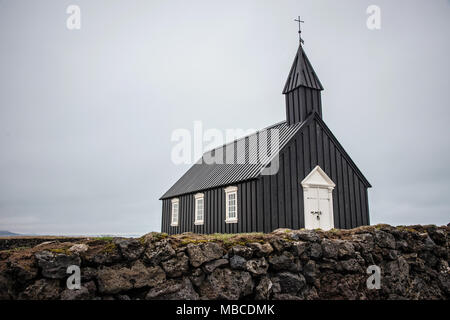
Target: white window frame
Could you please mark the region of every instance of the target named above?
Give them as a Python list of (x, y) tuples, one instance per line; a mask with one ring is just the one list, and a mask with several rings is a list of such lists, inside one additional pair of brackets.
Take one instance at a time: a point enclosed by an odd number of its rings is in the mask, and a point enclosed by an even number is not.
[[(195, 216), (194, 225), (202, 225), (204, 224), (205, 212), (205, 207), (204, 194), (202, 193), (198, 193), (194, 195), (195, 206), (195, 210), (194, 215)], [(202, 220), (198, 219), (198, 201), (200, 201), (200, 199), (203, 203), (202, 212)]]
[[(225, 222), (228, 223), (237, 223), (238, 221), (238, 211), (237, 192), (238, 188), (235, 186), (231, 186), (226, 188), (225, 189), (225, 195), (226, 213), (226, 217)], [(234, 194), (235, 196), (235, 217), (230, 218), (229, 215), (229, 196)]]
[[(171, 226), (175, 227), (179, 225), (179, 204), (179, 199), (177, 198), (175, 198), (171, 200)], [(174, 210), (176, 206), (176, 218), (177, 218), (175, 222), (174, 221)]]

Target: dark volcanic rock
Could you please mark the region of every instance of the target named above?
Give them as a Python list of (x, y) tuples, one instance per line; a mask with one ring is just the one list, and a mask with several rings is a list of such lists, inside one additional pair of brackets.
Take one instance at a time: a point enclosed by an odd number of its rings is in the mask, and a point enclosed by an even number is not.
[(67, 277), (67, 268), (72, 265), (80, 266), (81, 260), (78, 255), (69, 255), (57, 253), (53, 253), (49, 251), (43, 251), (35, 254), (37, 261), (38, 266), (42, 269), (42, 275), (47, 278), (54, 279), (62, 279)]
[(163, 261), (165, 261), (173, 257), (177, 254), (170, 244), (168, 240), (164, 239), (164, 240), (152, 244), (145, 250), (144, 257), (144, 261), (150, 264), (155, 266), (159, 264)]
[(162, 283), (165, 279), (165, 273), (159, 266), (153, 267), (146, 267), (145, 265), (138, 261), (131, 266), (130, 268), (117, 266), (113, 267), (106, 267), (99, 270), (98, 275), (98, 284), (100, 292), (106, 294), (113, 294), (139, 288), (149, 287), (153, 287)]
[(318, 243), (312, 243), (310, 247), (310, 257), (314, 259), (319, 259), (322, 255), (322, 246)]
[(306, 281), (303, 275), (298, 275), (287, 272), (282, 272), (277, 275), (273, 280), (273, 281), (278, 283), (280, 287), (281, 293), (291, 293), (295, 294), (299, 291), (306, 285)]
[(193, 285), (197, 286), (197, 287), (201, 285), (201, 284), (205, 278), (205, 274), (202, 270), (201, 268), (197, 268), (192, 271), (190, 276), (189, 277)]
[(200, 245), (188, 244), (187, 248), (187, 252), (191, 263), (195, 268), (201, 265), (206, 262), (221, 258), (223, 255), (223, 251), (222, 247), (218, 244), (213, 242), (208, 242)]
[(189, 269), (189, 260), (187, 256), (186, 256), (184, 252), (179, 252), (176, 257), (166, 261), (162, 262), (161, 264), (168, 277), (178, 277), (182, 275), (187, 273)]
[(323, 255), (325, 258), (336, 259), (338, 256), (338, 246), (339, 246), (337, 242), (333, 240), (325, 239), (322, 242), (322, 249)]
[(272, 294), (272, 290), (273, 284), (269, 277), (262, 277), (255, 289), (255, 300), (269, 300)]
[(245, 271), (235, 271), (226, 268), (222, 269), (216, 269), (212, 274), (208, 275), (199, 289), (201, 296), (207, 299), (217, 299), (236, 300), (251, 294), (254, 286), (251, 275)]
[(135, 260), (141, 257), (145, 249), (145, 248), (138, 240), (134, 239), (116, 239), (114, 243), (116, 244), (124, 258), (131, 261)]
[(245, 270), (247, 261), (246, 259), (242, 257), (237, 255), (234, 255), (229, 259), (231, 268), (234, 269), (241, 270)]
[(245, 264), (245, 269), (251, 273), (255, 275), (262, 275), (266, 274), (269, 266), (265, 258), (261, 257), (262, 258), (248, 260)]
[(286, 251), (281, 253), (283, 254), (276, 255), (272, 254), (268, 259), (269, 263), (274, 270), (288, 270), (292, 269), (295, 265), (295, 257), (290, 252)]
[(7, 261), (8, 270), (4, 273), (10, 274), (15, 281), (20, 284), (25, 284), (34, 279), (38, 274), (38, 269), (33, 262), (29, 258), (24, 260), (14, 261)]
[(269, 243), (265, 243), (261, 244), (262, 243), (252, 242), (254, 243), (249, 243), (248, 245), (253, 251), (255, 256), (258, 257), (266, 257), (272, 253), (273, 252), (273, 248), (272, 247)]
[(216, 268), (224, 266), (229, 264), (229, 263), (228, 259), (219, 259), (207, 263), (203, 265), (203, 270), (208, 274), (213, 272)]
[(75, 290), (65, 289), (61, 294), (61, 300), (88, 300), (92, 298), (89, 291), (86, 287), (83, 286), (79, 289)]
[(235, 245), (237, 246), (232, 247), (231, 251), (233, 255), (237, 255), (242, 257), (246, 259), (250, 259), (252, 257), (253, 251), (250, 247), (248, 247), (240, 245)]
[(58, 280), (50, 279), (40, 279), (31, 285), (27, 287), (21, 295), (19, 299), (24, 300), (52, 300), (59, 299), (60, 295), (60, 289)]
[(379, 247), (385, 248), (394, 249), (396, 248), (395, 243), (396, 245), (395, 239), (393, 235), (384, 231), (379, 230), (375, 230), (375, 238)]
[(146, 298), (148, 300), (198, 300), (199, 296), (194, 289), (191, 282), (186, 277), (181, 280), (169, 280), (161, 284), (160, 286), (153, 288), (147, 293)]
[(295, 230), (291, 236), (292, 239), (297, 240), (301, 240), (311, 242), (318, 242), (320, 239), (319, 235), (313, 230), (306, 230), (304, 229), (300, 230)]
[(110, 265), (121, 261), (122, 257), (121, 253), (120, 253), (118, 248), (112, 241), (106, 244), (97, 248), (90, 247), (87, 251), (81, 254), (82, 259), (84, 264), (89, 265), (95, 266), (106, 265)]

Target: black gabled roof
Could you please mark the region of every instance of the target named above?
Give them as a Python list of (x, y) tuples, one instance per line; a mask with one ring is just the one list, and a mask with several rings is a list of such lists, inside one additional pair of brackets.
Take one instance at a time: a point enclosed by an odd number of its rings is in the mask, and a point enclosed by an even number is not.
[(300, 44), (292, 66), (284, 88), (283, 93), (284, 94), (288, 93), (293, 90), (301, 86), (319, 90), (324, 90), (314, 70), (301, 45)]
[[(160, 199), (164, 199), (208, 189), (257, 178), (261, 172), (270, 162), (273, 158), (290, 140), (298, 131), (306, 121), (292, 125), (287, 125), (286, 120), (259, 131), (253, 134), (234, 141), (230, 143), (209, 151), (204, 154), (201, 159), (190, 168)], [(238, 153), (243, 156), (245, 153), (245, 161), (237, 161), (233, 164), (208, 164), (202, 161), (206, 156), (223, 153), (225, 156), (228, 148), (238, 150), (238, 145), (244, 147), (244, 153)], [(265, 136), (263, 132), (270, 132), (270, 129), (279, 129), (279, 139), (278, 150), (271, 150), (270, 137)], [(264, 140), (267, 144), (269, 152), (264, 152), (260, 153), (260, 145), (255, 146), (250, 142), (254, 137), (259, 142)], [(261, 161), (249, 161), (249, 159), (258, 159), (259, 154), (271, 156), (261, 156)]]
[[(190, 168), (165, 194), (161, 196), (160, 200), (191, 193), (198, 192), (212, 188), (230, 185), (235, 183), (258, 178), (261, 174), (262, 170), (268, 166), (273, 158), (279, 153), (294, 136), (298, 132), (314, 119), (324, 130), (364, 183), (367, 188), (372, 186), (362, 173), (318, 114), (314, 112), (305, 121), (291, 125), (287, 125), (286, 121), (281, 122), (266, 128), (255, 133), (209, 151), (204, 154), (201, 159)], [(258, 163), (251, 163), (248, 159), (259, 156), (259, 145), (255, 149), (249, 142), (252, 137), (256, 137), (260, 141), (265, 138), (263, 132), (272, 129), (279, 129), (279, 146), (277, 150), (270, 150), (270, 143), (268, 143), (269, 151), (263, 154), (269, 154), (272, 156), (263, 158), (264, 161), (258, 161)], [(225, 156), (228, 147), (238, 151), (238, 145), (240, 141), (245, 149), (245, 161), (232, 164), (208, 164), (202, 161), (206, 156), (222, 152)]]

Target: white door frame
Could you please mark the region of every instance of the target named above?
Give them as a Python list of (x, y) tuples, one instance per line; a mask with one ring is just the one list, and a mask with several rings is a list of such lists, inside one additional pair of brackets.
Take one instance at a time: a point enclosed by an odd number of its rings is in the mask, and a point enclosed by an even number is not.
[(308, 188), (319, 188), (328, 190), (329, 202), (329, 220), (330, 229), (334, 227), (333, 203), (332, 196), (332, 192), (335, 187), (335, 184), (321, 168), (317, 165), (303, 180), (301, 184), (303, 188), (304, 198), (304, 211), (305, 229), (309, 229), (313, 227), (307, 223), (310, 219), (307, 211), (308, 209)]

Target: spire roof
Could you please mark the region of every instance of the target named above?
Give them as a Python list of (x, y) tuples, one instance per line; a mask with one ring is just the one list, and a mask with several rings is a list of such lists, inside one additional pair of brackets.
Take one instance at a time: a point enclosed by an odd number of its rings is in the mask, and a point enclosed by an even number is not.
[(301, 44), (300, 44), (292, 66), (287, 80), (283, 92), (283, 94), (289, 93), (291, 91), (301, 86), (302, 86), (318, 90), (324, 90), (315, 72), (304, 51)]

